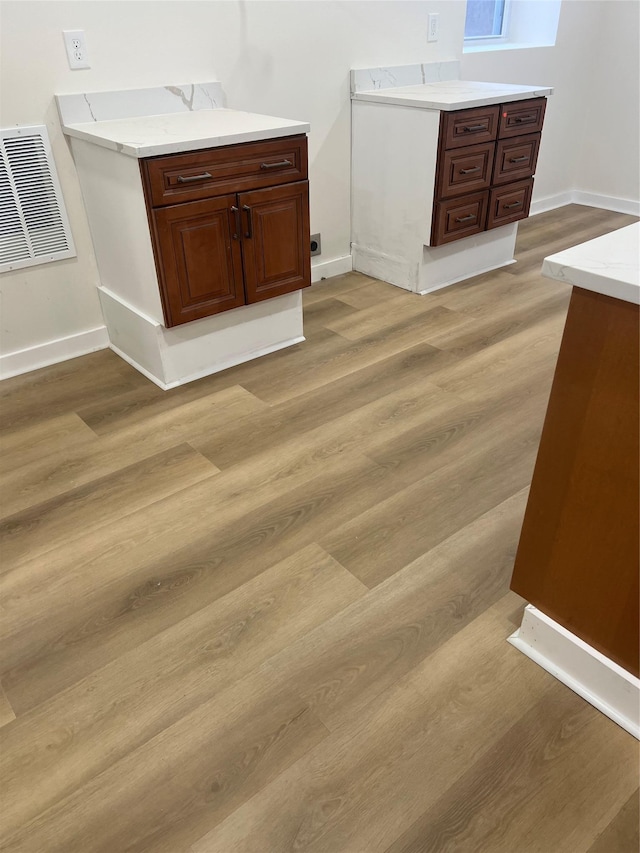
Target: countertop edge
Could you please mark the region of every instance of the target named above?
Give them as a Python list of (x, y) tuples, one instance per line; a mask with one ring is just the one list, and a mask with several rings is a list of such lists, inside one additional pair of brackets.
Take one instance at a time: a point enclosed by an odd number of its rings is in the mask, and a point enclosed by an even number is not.
[(606, 276), (602, 276), (590, 270), (576, 266), (572, 266), (553, 260), (553, 256), (544, 259), (541, 272), (544, 277), (566, 284), (584, 289), (640, 306), (640, 288), (636, 285)]
[(421, 100), (400, 94), (392, 94), (393, 89), (386, 89), (378, 91), (368, 91), (352, 93), (351, 100), (404, 106), (417, 109), (448, 111), (501, 104), (506, 102), (510, 103), (516, 101), (548, 96), (554, 93), (552, 88), (541, 88), (533, 91), (521, 93), (505, 93), (501, 96), (480, 97), (470, 97), (463, 102), (451, 103), (444, 103), (426, 100)]
[(310, 123), (301, 122), (297, 124), (254, 131), (242, 131), (235, 133), (227, 133), (222, 136), (203, 137), (153, 144), (135, 145), (135, 143), (119, 143), (101, 136), (95, 132), (86, 131), (76, 125), (63, 125), (62, 129), (65, 135), (79, 139), (117, 152), (137, 159), (168, 154), (181, 153), (203, 149), (296, 135), (310, 132)]

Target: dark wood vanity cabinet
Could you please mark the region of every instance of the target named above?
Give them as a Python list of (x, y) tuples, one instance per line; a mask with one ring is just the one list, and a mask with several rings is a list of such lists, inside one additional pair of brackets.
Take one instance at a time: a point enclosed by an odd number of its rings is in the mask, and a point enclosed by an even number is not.
[(304, 288), (310, 284), (309, 204), (308, 194), (306, 135), (252, 143), (246, 143), (202, 151), (145, 159), (141, 166), (153, 246), (166, 326), (170, 327)]
[(528, 217), (546, 102), (545, 97), (506, 104), (441, 113), (430, 246), (438, 246)]

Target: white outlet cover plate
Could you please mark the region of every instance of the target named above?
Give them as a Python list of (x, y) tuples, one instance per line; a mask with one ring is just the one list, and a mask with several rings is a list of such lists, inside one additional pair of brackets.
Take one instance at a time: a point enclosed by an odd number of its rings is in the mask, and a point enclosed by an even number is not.
[(86, 69), (90, 68), (86, 43), (85, 35), (83, 30), (62, 30), (69, 66), (73, 70)]

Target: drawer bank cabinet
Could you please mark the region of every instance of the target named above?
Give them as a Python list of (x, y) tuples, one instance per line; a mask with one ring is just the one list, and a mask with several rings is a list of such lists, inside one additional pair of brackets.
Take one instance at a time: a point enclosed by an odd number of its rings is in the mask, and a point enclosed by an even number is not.
[(165, 322), (168, 328), (237, 307), (289, 293), (310, 285), (309, 200), (306, 135), (300, 135), (264, 141), (237, 144), (211, 149), (143, 159), (140, 165)]
[(431, 245), (437, 246), (528, 217), (546, 102), (546, 98), (536, 98), (506, 104), (441, 113), (431, 239)]

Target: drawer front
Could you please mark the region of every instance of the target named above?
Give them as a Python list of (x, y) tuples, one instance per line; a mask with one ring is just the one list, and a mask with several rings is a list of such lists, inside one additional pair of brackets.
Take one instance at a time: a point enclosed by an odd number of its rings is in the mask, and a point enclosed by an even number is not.
[(442, 112), (442, 118), (441, 137), (444, 141), (444, 147), (447, 149), (466, 146), (472, 144), (490, 142), (496, 139), (500, 112), (498, 105), (479, 108), (449, 112)]
[(464, 193), (474, 192), (488, 187), (491, 181), (495, 144), (491, 142), (462, 148), (456, 148), (444, 152), (441, 161), (441, 166), (436, 184), (438, 197), (446, 198)]
[(499, 140), (496, 145), (496, 154), (494, 171), (492, 184), (500, 184), (510, 182), (528, 177), (534, 174), (536, 166), (540, 141), (540, 134), (530, 134), (532, 135), (521, 136), (513, 139)]
[(493, 189), (489, 193), (489, 206), (487, 220), (487, 230), (497, 227), (528, 217), (533, 185), (533, 178)]
[(462, 197), (441, 202), (436, 205), (431, 245), (435, 246), (444, 244), (485, 230), (486, 216), (489, 192), (485, 191)]
[(187, 201), (205, 199), (229, 193), (303, 180), (307, 179), (307, 139), (305, 135), (301, 135), (259, 142), (238, 144), (188, 153), (146, 159), (142, 163), (143, 182), (149, 203), (153, 206), (162, 206)]
[(546, 98), (539, 98), (503, 104), (500, 108), (499, 138), (507, 138), (520, 135), (541, 132), (543, 123), (546, 105)]

